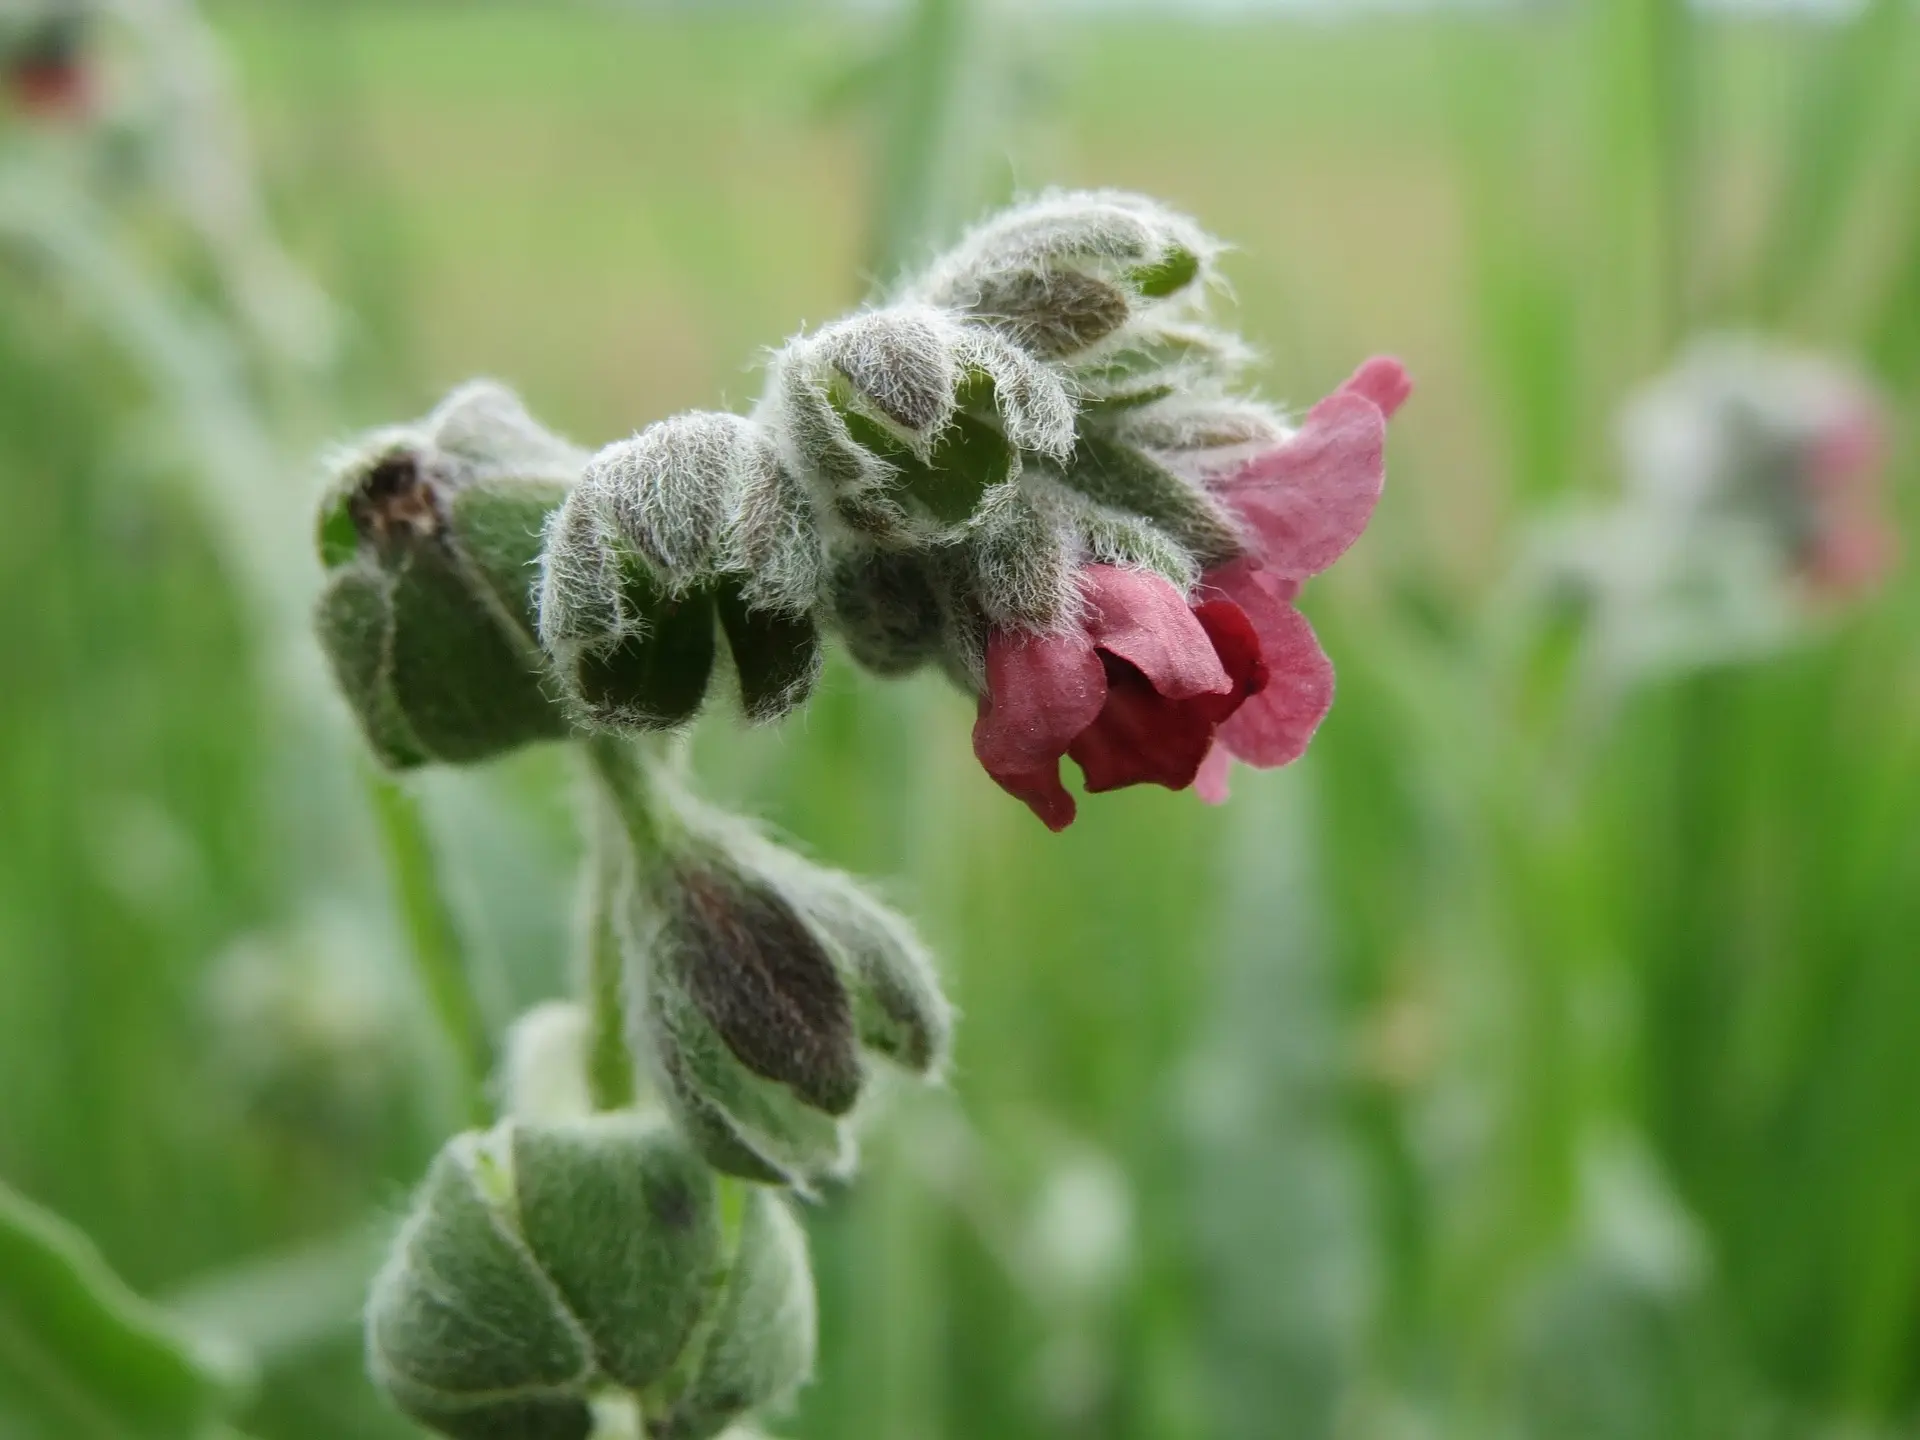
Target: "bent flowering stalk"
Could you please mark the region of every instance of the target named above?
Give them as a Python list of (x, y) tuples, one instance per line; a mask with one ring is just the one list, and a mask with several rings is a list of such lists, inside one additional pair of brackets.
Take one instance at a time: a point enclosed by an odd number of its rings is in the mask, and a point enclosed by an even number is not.
[(977, 700), (974, 750), (990, 776), (1056, 830), (1075, 817), (1058, 762), (1075, 759), (1091, 792), (1150, 782), (1223, 800), (1230, 760), (1281, 766), (1301, 754), (1332, 700), (1332, 668), (1294, 601), (1359, 536), (1382, 490), (1385, 424), (1409, 390), (1396, 361), (1372, 360), (1295, 426), (1239, 387), (1249, 350), (1207, 321), (1221, 246), (1187, 219), (1137, 195), (1052, 194), (987, 221), (887, 301), (795, 339), (771, 360), (766, 393), (750, 414), (677, 415), (590, 455), (543, 430), (501, 386), (465, 386), (418, 424), (381, 432), (341, 454), (319, 527), (329, 577), (317, 621), (336, 676), (376, 754), (392, 768), (478, 761), (539, 740), (573, 742), (587, 762), (592, 820), (579, 1007), (542, 1007), (513, 1029), (506, 1069), (507, 1121), (453, 1140), (430, 1172), (367, 1313), (371, 1367), (404, 1410), (456, 1440), (589, 1435), (609, 1405), (656, 1437), (699, 1440), (797, 1386), (812, 1358), (812, 1302), (803, 1246), (782, 1195), (809, 1195), (852, 1170), (852, 1116), (883, 1064), (928, 1078), (942, 1070), (952, 1021), (929, 958), (908, 924), (849, 877), (823, 869), (690, 794), (671, 738), (703, 712), (727, 670), (744, 720), (775, 721), (806, 702), (830, 631), (864, 668), (894, 676), (936, 663)]

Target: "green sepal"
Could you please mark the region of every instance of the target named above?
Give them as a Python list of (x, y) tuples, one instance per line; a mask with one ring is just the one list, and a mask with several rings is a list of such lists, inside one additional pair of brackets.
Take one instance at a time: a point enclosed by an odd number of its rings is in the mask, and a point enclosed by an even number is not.
[(244, 1397), (249, 1377), (241, 1355), (223, 1355), (127, 1288), (82, 1232), (0, 1183), (0, 1339), (15, 1342), (0, 1345), (0, 1385), (11, 1403), (47, 1413), (51, 1434), (64, 1434), (82, 1410), (94, 1430), (146, 1440), (199, 1440)]
[(812, 1374), (817, 1346), (816, 1298), (805, 1236), (783, 1195), (756, 1189), (746, 1197), (736, 1252), (710, 1335), (688, 1386), (649, 1427), (654, 1440), (710, 1440), (747, 1413), (775, 1404), (799, 1388)]
[(415, 1417), (432, 1424), (449, 1409), (470, 1409), (475, 1399), (506, 1391), (577, 1397), (594, 1372), (594, 1356), (587, 1335), (566, 1310), (512, 1224), (510, 1159), (495, 1152), (496, 1133), (468, 1132), (445, 1145), (430, 1169), (386, 1265), (376, 1278), (365, 1315), (370, 1373)]
[(423, 749), (437, 760), (460, 764), (490, 758), (529, 742), (565, 738), (571, 728), (563, 708), (549, 692), (549, 683), (531, 635), (517, 631), (493, 596), (475, 593), (486, 582), (451, 547), (428, 541), (401, 554), (393, 570), (394, 625), (390, 650), (392, 695)]
[(645, 1389), (668, 1371), (685, 1347), (707, 1300), (708, 1277), (721, 1255), (721, 1225), (713, 1175), (668, 1126), (630, 1113), (605, 1114), (563, 1125), (515, 1126), (512, 1133), (515, 1191), (522, 1232), (539, 1265), (591, 1338), (602, 1374), (630, 1389)]
[(1154, 264), (1137, 268), (1126, 277), (1138, 294), (1147, 299), (1158, 299), (1170, 297), (1189, 286), (1201, 272), (1201, 258), (1186, 247), (1176, 246)]
[(352, 493), (350, 489), (336, 489), (324, 501), (319, 512), (316, 528), (316, 544), (323, 568), (331, 570), (351, 562), (360, 551), (361, 540), (352, 514), (351, 503)]
[(824, 660), (819, 629), (811, 614), (768, 607), (756, 608), (748, 604), (739, 578), (729, 576), (717, 586), (715, 598), (718, 616), (732, 655), (744, 714), (756, 723), (779, 720), (806, 701), (817, 681)]
[(829, 603), (831, 618), (856, 663), (878, 675), (892, 677), (908, 674), (941, 654), (945, 638), (945, 618), (939, 595), (937, 574), (927, 558), (919, 554), (861, 546), (849, 548), (836, 557), (829, 580)]
[(746, 1179), (793, 1185), (804, 1190), (846, 1173), (853, 1156), (843, 1120), (807, 1103), (785, 1084), (758, 1076), (740, 1061), (691, 997), (667, 976), (648, 981), (638, 1020), (641, 1030), (636, 1046), (654, 1062), (668, 1104), (714, 1169)]
[(964, 377), (955, 394), (956, 411), (923, 460), (904, 441), (871, 418), (843, 406), (842, 417), (852, 438), (865, 449), (894, 467), (896, 476), (890, 493), (912, 510), (947, 528), (962, 526), (975, 516), (988, 492), (1012, 479), (1017, 470), (1017, 453), (998, 428), (985, 417), (993, 411), (993, 384), (985, 373), (973, 370)]
[(364, 736), (380, 763), (390, 769), (403, 770), (427, 763), (431, 758), (399, 708), (390, 679), (394, 619), (390, 580), (369, 561), (339, 569), (330, 577), (316, 608), (315, 627), (339, 688), (359, 723)]
[(849, 877), (796, 860), (794, 874), (787, 877), (788, 892), (825, 940), (837, 968), (842, 972), (853, 1003), (855, 1025), (862, 1044), (913, 1073), (926, 1075), (944, 1063), (951, 1037), (952, 1011), (940, 988), (930, 958), (909, 924)]
[(724, 846), (702, 844), (669, 864), (649, 887), (648, 906), (658, 916), (648, 966), (649, 982), (686, 996), (746, 1070), (788, 1088), (809, 1106), (836, 1117), (852, 1110), (864, 1081), (849, 997), (823, 941), (783, 889), (767, 875), (738, 861)]
[(1099, 435), (1082, 435), (1061, 477), (1065, 483), (1103, 505), (1146, 517), (1194, 555), (1203, 568), (1222, 562), (1239, 553), (1242, 546), (1234, 527), (1218, 507), (1195, 486), (1136, 448)]
[(448, 522), (456, 545), (490, 589), (494, 598), (515, 620), (524, 635), (536, 634), (535, 586), (547, 519), (564, 501), (569, 487), (553, 481), (487, 480), (466, 485), (453, 492), (448, 508)]
[(590, 1440), (595, 1422), (589, 1402), (579, 1395), (561, 1393), (541, 1395), (494, 1397), (464, 1401), (387, 1378), (382, 1385), (398, 1407), (418, 1423), (453, 1440)]
[(609, 649), (582, 651), (572, 662), (572, 688), (594, 722), (609, 728), (664, 730), (682, 726), (698, 712), (707, 692), (715, 656), (715, 615), (712, 594), (704, 588), (670, 600), (645, 572), (643, 560), (628, 556), (623, 603), (628, 612), (643, 617), (645, 629), (624, 637)]

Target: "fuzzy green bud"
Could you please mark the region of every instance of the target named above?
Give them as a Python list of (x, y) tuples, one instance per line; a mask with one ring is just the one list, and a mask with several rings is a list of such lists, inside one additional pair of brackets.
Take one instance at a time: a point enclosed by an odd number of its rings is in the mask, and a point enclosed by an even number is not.
[(715, 623), (727, 639), (745, 713), (753, 720), (779, 719), (805, 699), (818, 675), (822, 649), (810, 609), (818, 578), (811, 522), (804, 497), (755, 421), (729, 414), (696, 412), (666, 420), (593, 456), (579, 484), (549, 525), (541, 563), (540, 634), (585, 720), (603, 729), (670, 729), (692, 718), (704, 699), (716, 658)]
[(877, 674), (890, 677), (908, 674), (940, 656), (945, 638), (945, 620), (940, 594), (944, 569), (929, 556), (911, 552), (884, 551), (861, 545), (846, 546), (834, 559), (829, 578), (829, 608), (833, 623), (856, 663)]
[(328, 577), (316, 609), (316, 628), (337, 680), (378, 759), (393, 768), (484, 760), (529, 742), (565, 737), (571, 726), (550, 690), (534, 632), (530, 584), (547, 515), (560, 505), (581, 462), (581, 453), (538, 428), (508, 391), (485, 383), (464, 387), (418, 425), (380, 433), (341, 460), (320, 517), (319, 542)]
[(922, 1075), (938, 1070), (945, 1055), (951, 1020), (927, 955), (908, 924), (846, 876), (822, 869), (771, 843), (738, 821), (681, 800), (671, 852), (639, 884), (631, 898), (629, 976), (635, 1049), (650, 1059), (662, 1092), (711, 1165), (746, 1178), (807, 1188), (850, 1170), (854, 1154), (844, 1121), (867, 1085), (869, 1052)]
[(669, 1126), (639, 1114), (621, 1113), (551, 1124), (509, 1123), (456, 1137), (437, 1157), (372, 1291), (366, 1318), (369, 1370), (400, 1408), (422, 1424), (456, 1440), (583, 1440), (593, 1431), (593, 1403), (613, 1392), (636, 1397), (654, 1433), (703, 1440), (752, 1409), (776, 1401), (805, 1381), (815, 1344), (812, 1287), (803, 1240), (779, 1196), (757, 1192), (724, 1200), (714, 1176)]
[(773, 393), (762, 414), (794, 473), (808, 480), (818, 510), (860, 541), (896, 549), (944, 544), (961, 537), (1011, 493), (1025, 455), (1064, 456), (1072, 445), (1074, 404), (1061, 380), (1038, 359), (986, 326), (934, 307), (905, 305), (862, 313), (792, 343), (776, 358)]
[(1049, 361), (1074, 361), (1124, 345), (1163, 321), (1170, 302), (1195, 295), (1221, 246), (1189, 220), (1144, 197), (1114, 191), (1055, 192), (997, 214), (972, 231), (910, 288), (917, 299), (977, 316), (1026, 350)]

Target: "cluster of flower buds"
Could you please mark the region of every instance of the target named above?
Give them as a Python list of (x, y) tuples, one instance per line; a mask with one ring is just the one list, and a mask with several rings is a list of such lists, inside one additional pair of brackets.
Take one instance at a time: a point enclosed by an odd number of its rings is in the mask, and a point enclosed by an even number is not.
[(88, 5), (82, 0), (29, 0), (0, 9), (0, 62), (14, 107), (27, 116), (45, 119), (66, 119), (85, 115), (92, 98), (91, 69), (87, 52)]
[(1298, 427), (1234, 387), (1250, 354), (1237, 338), (1204, 323), (1220, 246), (1186, 219), (1136, 195), (1099, 192), (1051, 195), (988, 220), (888, 302), (795, 339), (773, 359), (767, 391), (751, 416), (680, 416), (602, 453), (549, 532), (541, 597), (542, 636), (586, 714), (599, 725), (654, 724), (661, 719), (608, 676), (635, 645), (670, 632), (647, 623), (649, 601), (720, 607), (751, 714), (776, 716), (806, 692), (818, 615), (864, 668), (895, 676), (936, 661), (980, 702), (975, 751), (991, 776), (1057, 830), (1075, 815), (1058, 763), (1074, 757), (1093, 792), (1149, 781), (1222, 799), (1230, 757), (1265, 767), (1300, 755), (1331, 702), (1332, 669), (1294, 603), (1302, 582), (1337, 559), (1365, 527), (1384, 482), (1384, 425), (1410, 388), (1397, 362), (1372, 360)]
[(435, 1161), (370, 1296), (366, 1318), (369, 1365), (376, 1379), (411, 1417), (454, 1440), (588, 1440), (609, 1408), (642, 1415), (653, 1440), (707, 1440), (747, 1413), (783, 1400), (810, 1375), (815, 1345), (813, 1288), (803, 1235), (784, 1197), (757, 1187), (728, 1202), (712, 1173), (664, 1120), (624, 1112), (542, 1123), (512, 1120), (452, 1139)]
[[(978, 701), (973, 748), (990, 776), (1056, 830), (1074, 818), (1059, 761), (1074, 758), (1092, 792), (1149, 782), (1223, 799), (1230, 759), (1274, 767), (1301, 755), (1332, 700), (1332, 669), (1294, 600), (1359, 537), (1383, 488), (1385, 425), (1410, 388), (1396, 361), (1370, 360), (1297, 426), (1235, 388), (1248, 351), (1205, 321), (1220, 246), (1186, 219), (1136, 195), (1052, 194), (986, 222), (885, 304), (795, 339), (773, 359), (766, 394), (751, 415), (682, 414), (591, 455), (548, 433), (499, 385), (466, 385), (419, 423), (377, 433), (339, 456), (318, 529), (327, 578), (316, 621), (337, 680), (376, 754), (392, 768), (483, 760), (536, 740), (580, 739), (599, 781), (587, 941), (592, 1009), (542, 1008), (516, 1027), (508, 1123), (454, 1140), (429, 1174), (368, 1311), (373, 1372), (408, 1413), (457, 1440), (587, 1435), (608, 1397), (634, 1411), (650, 1436), (697, 1440), (793, 1387), (809, 1368), (813, 1321), (805, 1255), (783, 1191), (807, 1194), (851, 1170), (850, 1117), (881, 1060), (921, 1077), (940, 1071), (952, 1022), (927, 955), (907, 924), (848, 877), (820, 868), (689, 796), (649, 734), (686, 726), (728, 672), (746, 719), (777, 720), (811, 693), (828, 631), (867, 669), (895, 676), (935, 662)], [(621, 1102), (639, 1072), (674, 1125), (587, 1109)]]
[(1884, 407), (1870, 384), (1844, 363), (1746, 337), (1721, 336), (1697, 341), (1670, 371), (1645, 385), (1621, 411), (1619, 431), (1624, 468), (1623, 494), (1611, 506), (1569, 516), (1542, 532), (1533, 564), (1549, 583), (1587, 606), (1597, 662), (1609, 672), (1670, 671), (1770, 651), (1792, 636), (1813, 608), (1857, 599), (1879, 584), (1897, 557), (1899, 543), (1882, 494), (1886, 441)]

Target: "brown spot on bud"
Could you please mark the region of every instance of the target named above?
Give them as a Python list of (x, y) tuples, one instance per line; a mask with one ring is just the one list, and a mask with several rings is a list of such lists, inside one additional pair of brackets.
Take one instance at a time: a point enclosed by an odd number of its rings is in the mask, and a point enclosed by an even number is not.
[(439, 486), (425, 473), (417, 455), (405, 451), (392, 454), (374, 464), (355, 490), (349, 502), (349, 511), (359, 536), (384, 548), (402, 547), (441, 535), (446, 525)]

